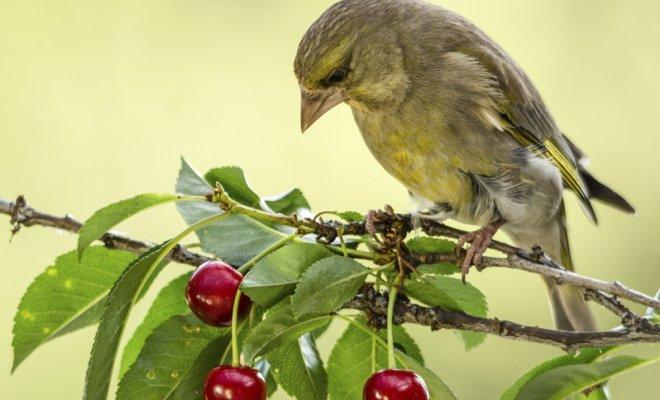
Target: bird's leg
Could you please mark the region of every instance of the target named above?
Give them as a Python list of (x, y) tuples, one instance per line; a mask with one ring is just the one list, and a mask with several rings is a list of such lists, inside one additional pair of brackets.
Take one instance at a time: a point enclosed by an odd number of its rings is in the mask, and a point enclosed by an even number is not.
[[(472, 264), (479, 265), (482, 261), (483, 255), (492, 242), (492, 239), (496, 232), (506, 223), (505, 219), (499, 218), (489, 223), (477, 231), (466, 233), (460, 236), (456, 248), (456, 253), (458, 258), (462, 276), (462, 280), (465, 284), (465, 278)], [(471, 244), (466, 251), (465, 257), (461, 260), (460, 254), (466, 242)]]

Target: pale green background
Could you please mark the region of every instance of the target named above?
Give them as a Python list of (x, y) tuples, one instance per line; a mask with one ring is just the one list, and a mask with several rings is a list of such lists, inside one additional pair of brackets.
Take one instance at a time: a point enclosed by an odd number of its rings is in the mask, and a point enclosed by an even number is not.
[[(299, 132), (299, 98), (291, 67), (297, 44), (308, 25), (332, 2), (326, 1), (290, 1), (150, 0), (131, 1), (1, 0), (0, 11), (0, 196), (11, 197), (23, 192), (36, 207), (85, 218), (103, 204), (145, 191), (171, 191), (181, 154), (201, 169), (230, 164), (243, 166), (256, 190), (266, 194), (300, 185), (315, 209), (356, 209), (362, 211), (388, 203), (404, 212), (410, 205), (403, 189), (379, 167), (365, 148), (346, 105), (331, 112), (302, 137)], [(602, 226), (592, 227), (570, 199), (569, 218), (576, 262), (580, 272), (607, 280), (618, 280), (651, 294), (660, 286), (658, 235), (660, 192), (657, 186), (660, 100), (660, 3), (653, 0), (472, 1), (446, 0), (443, 4), (469, 17), (504, 46), (532, 76), (563, 129), (591, 155), (593, 172), (627, 195), (640, 211), (635, 218), (598, 206)], [(0, 396), (4, 399), (79, 399), (93, 328), (72, 334), (41, 347), (10, 377), (12, 316), (24, 289), (57, 255), (73, 248), (75, 237), (39, 228), (26, 229), (8, 245), (8, 224), (0, 233), (0, 328)], [(452, 333), (410, 329), (423, 349), (429, 366), (448, 381), (463, 399), (495, 399), (518, 375), (536, 363), (560, 352), (546, 347), (489, 337), (485, 345), (466, 355)], [(499, 270), (471, 274), (469, 278), (489, 296), (491, 315), (546, 326), (551, 325), (541, 279), (521, 272)], [(133, 235), (158, 241), (166, 239), (184, 226), (172, 206), (148, 212), (121, 226)], [(660, 368), (655, 366), (624, 376), (611, 385), (616, 399), (657, 399)], [(612, 327), (616, 321), (599, 311), (602, 326)], [(326, 351), (332, 340), (329, 334), (321, 343)], [(143, 314), (145, 303), (136, 310)]]

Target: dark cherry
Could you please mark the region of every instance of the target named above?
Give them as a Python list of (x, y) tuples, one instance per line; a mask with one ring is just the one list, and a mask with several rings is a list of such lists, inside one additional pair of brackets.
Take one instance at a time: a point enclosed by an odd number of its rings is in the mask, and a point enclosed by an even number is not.
[(430, 397), (423, 379), (413, 371), (405, 370), (386, 369), (373, 374), (367, 381), (364, 387), (363, 396), (363, 400), (429, 400)]
[[(234, 299), (243, 278), (241, 274), (229, 265), (219, 261), (210, 261), (203, 264), (194, 272), (187, 285), (186, 292), (186, 299), (191, 310), (204, 322), (213, 326), (230, 326), (231, 322)], [(239, 305), (239, 317), (245, 314), (250, 305), (250, 299), (242, 294)]]
[(208, 375), (204, 384), (205, 400), (265, 400), (267, 395), (267, 389), (265, 380), (257, 370), (247, 367), (233, 367), (228, 365), (225, 365), (214, 368)]

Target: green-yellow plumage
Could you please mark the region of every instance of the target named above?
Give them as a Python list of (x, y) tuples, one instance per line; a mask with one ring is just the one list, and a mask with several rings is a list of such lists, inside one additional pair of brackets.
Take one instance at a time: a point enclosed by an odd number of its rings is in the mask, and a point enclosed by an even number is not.
[[(476, 225), (502, 228), (518, 246), (529, 248), (539, 244), (553, 258), (570, 268), (572, 264), (566, 231), (562, 189), (567, 188), (576, 193), (588, 216), (595, 222), (596, 218), (590, 199), (597, 198), (630, 213), (634, 210), (623, 198), (591, 176), (583, 167), (582, 153), (560, 131), (529, 78), (499, 46), (467, 20), (443, 8), (415, 0), (343, 0), (329, 8), (310, 28), (301, 41), (295, 61), (295, 71), (299, 81), (303, 100), (302, 119), (303, 130), (336, 104), (348, 102), (368, 148), (384, 168), (408, 189), (419, 202), (422, 215), (431, 218), (451, 218)], [(586, 330), (594, 328), (593, 320), (578, 290), (548, 282), (556, 322), (560, 328)]]

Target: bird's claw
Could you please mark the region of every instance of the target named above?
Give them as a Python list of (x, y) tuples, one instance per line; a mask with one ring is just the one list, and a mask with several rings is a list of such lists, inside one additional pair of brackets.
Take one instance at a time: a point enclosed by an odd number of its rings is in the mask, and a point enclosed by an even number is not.
[(365, 228), (366, 232), (370, 234), (371, 237), (378, 241), (380, 241), (377, 235), (376, 223), (378, 222), (378, 215), (379, 211), (375, 210), (369, 210), (366, 215), (365, 222)]
[[(478, 266), (482, 263), (484, 254), (491, 244), (493, 236), (504, 223), (503, 219), (490, 223), (476, 231), (463, 234), (458, 239), (457, 245), (455, 249), (458, 267), (461, 271), (461, 279), (464, 284), (466, 281), (466, 276), (469, 272), (471, 266), (474, 265)], [(471, 243), (465, 252), (465, 256), (461, 259), (461, 255), (463, 248), (466, 243)]]

